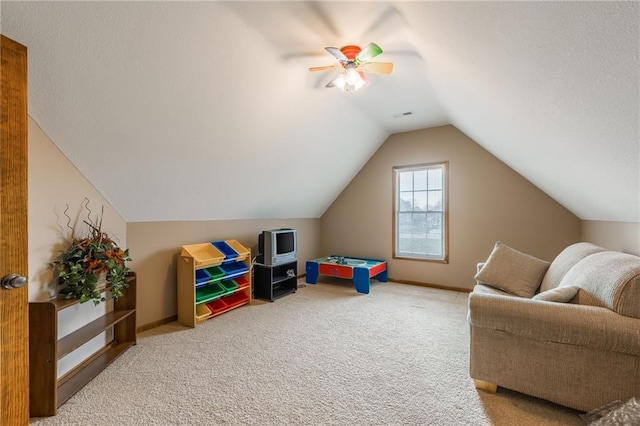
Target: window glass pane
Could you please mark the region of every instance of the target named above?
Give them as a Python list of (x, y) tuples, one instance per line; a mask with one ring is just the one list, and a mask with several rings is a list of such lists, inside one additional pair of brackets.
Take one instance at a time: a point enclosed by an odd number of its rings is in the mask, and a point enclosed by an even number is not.
[(427, 209), (427, 193), (426, 191), (422, 191), (420, 192), (414, 192), (414, 211), (426, 211)]
[(413, 224), (412, 233), (413, 244), (411, 253), (415, 254), (424, 255), (426, 254), (427, 239), (426, 226), (427, 219), (426, 214), (422, 214), (413, 214), (412, 219)]
[(399, 175), (400, 180), (399, 185), (400, 192), (401, 191), (412, 191), (413, 189), (413, 172), (400, 172)]
[(414, 186), (413, 190), (416, 191), (422, 191), (427, 190), (427, 171), (425, 170), (419, 170), (421, 171), (416, 171), (413, 173), (414, 177)]
[(398, 227), (401, 227), (406, 226), (406, 225), (411, 223), (411, 213), (399, 213), (398, 216)]
[(412, 236), (411, 229), (412, 217), (411, 213), (399, 213), (397, 223), (397, 251), (406, 253), (411, 248), (411, 244)]
[(412, 228), (411, 231), (414, 238), (426, 238), (425, 228), (426, 226), (427, 217), (425, 213), (413, 213), (411, 219), (412, 219), (411, 224)]
[(443, 200), (442, 199), (442, 191), (429, 191), (428, 194), (428, 209), (431, 211), (442, 211)]
[(428, 169), (428, 179), (429, 189), (433, 190), (436, 189), (442, 189), (443, 168), (439, 168), (435, 169)]
[(411, 192), (401, 192), (400, 195), (399, 203), (398, 208), (399, 211), (412, 211), (413, 209), (413, 193)]
[(398, 225), (397, 229), (398, 237), (398, 251), (407, 254), (420, 254), (424, 255), (426, 252), (426, 242), (427, 235), (425, 231), (427, 218), (425, 214), (421, 213), (417, 214), (403, 214), (398, 214)]
[(435, 256), (439, 256), (443, 254), (442, 223), (442, 213), (428, 213), (426, 218), (427, 240), (427, 251), (429, 255)]
[(429, 212), (426, 216), (428, 231), (437, 231), (441, 233), (442, 231), (443, 226), (442, 221), (442, 213), (433, 213)]

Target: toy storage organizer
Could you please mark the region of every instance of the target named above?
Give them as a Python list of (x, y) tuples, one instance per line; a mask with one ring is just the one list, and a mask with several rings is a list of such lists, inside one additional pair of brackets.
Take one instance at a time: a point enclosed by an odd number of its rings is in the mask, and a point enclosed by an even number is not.
[(186, 326), (193, 327), (198, 323), (243, 305), (250, 303), (252, 291), (251, 284), (251, 261), (250, 250), (235, 240), (224, 240), (183, 246), (181, 253), (178, 257), (177, 277), (178, 285), (178, 321)]

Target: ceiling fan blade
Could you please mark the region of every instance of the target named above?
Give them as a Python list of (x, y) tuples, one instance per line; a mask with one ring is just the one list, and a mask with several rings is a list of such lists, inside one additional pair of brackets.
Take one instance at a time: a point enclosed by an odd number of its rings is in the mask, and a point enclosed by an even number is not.
[(390, 74), (393, 69), (393, 63), (375, 62), (368, 62), (360, 65), (359, 68), (366, 72), (375, 73), (386, 74)]
[(331, 66), (327, 66), (311, 67), (310, 66), (309, 71), (313, 72), (330, 70), (337, 69), (341, 67), (338, 65), (329, 65)]
[(360, 51), (356, 57), (356, 62), (366, 62), (382, 53), (384, 51), (377, 44), (373, 43), (369, 43), (365, 48)]
[(348, 58), (344, 55), (339, 48), (333, 47), (325, 47), (325, 50), (341, 62), (348, 62)]
[[(327, 83), (325, 87), (328, 88), (330, 88), (338, 86), (339, 82), (341, 82), (341, 85), (344, 85), (344, 77), (341, 75), (333, 79), (328, 83)], [(342, 79), (342, 83), (341, 81)]]

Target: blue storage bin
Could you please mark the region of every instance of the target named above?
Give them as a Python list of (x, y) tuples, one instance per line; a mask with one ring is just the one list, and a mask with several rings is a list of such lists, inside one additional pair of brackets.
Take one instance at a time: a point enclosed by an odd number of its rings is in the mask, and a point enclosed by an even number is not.
[(220, 267), (225, 273), (224, 279), (228, 279), (233, 278), (245, 274), (249, 269), (247, 265), (241, 262), (234, 262), (220, 265)]
[(204, 269), (200, 269), (195, 271), (195, 278), (196, 284), (201, 284), (212, 279), (210, 277)]
[(249, 257), (250, 251), (250, 250), (245, 247), (240, 243), (236, 240), (225, 240), (226, 243), (231, 247), (238, 253), (238, 257), (235, 259), (238, 261), (243, 261)]
[(222, 262), (225, 263), (233, 261), (238, 257), (238, 253), (228, 244), (224, 241), (216, 241), (212, 242), (213, 246), (217, 249), (224, 254), (225, 258)]

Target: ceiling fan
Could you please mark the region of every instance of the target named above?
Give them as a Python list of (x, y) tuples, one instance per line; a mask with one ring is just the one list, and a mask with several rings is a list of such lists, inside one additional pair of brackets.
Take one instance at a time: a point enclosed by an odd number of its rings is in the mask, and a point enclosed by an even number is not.
[(393, 63), (377, 62), (368, 62), (384, 51), (375, 43), (370, 43), (363, 49), (354, 45), (345, 46), (341, 48), (331, 47), (324, 48), (341, 63), (336, 65), (312, 67), (308, 70), (314, 72), (343, 68), (343, 72), (338, 76), (329, 82), (325, 87), (337, 87), (346, 92), (354, 92), (370, 84), (370, 82), (365, 73), (371, 73), (390, 74), (393, 69)]

